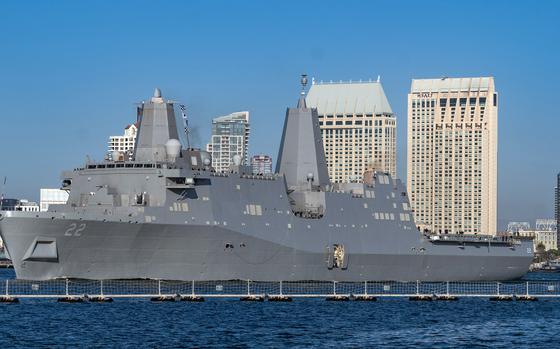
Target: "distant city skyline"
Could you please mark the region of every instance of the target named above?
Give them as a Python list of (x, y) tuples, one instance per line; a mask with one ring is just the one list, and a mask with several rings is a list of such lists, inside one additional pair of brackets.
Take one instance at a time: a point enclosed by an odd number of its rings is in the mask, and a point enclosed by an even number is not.
[[(5, 149), (0, 155), (0, 178), (7, 176), (5, 194), (37, 201), (40, 188), (57, 188), (61, 171), (83, 165), (87, 154), (100, 161), (105, 154), (107, 137), (122, 133), (122, 126), (134, 121), (136, 116), (135, 102), (151, 97), (154, 87), (160, 87), (168, 97), (188, 106), (189, 122), (193, 129), (192, 142), (202, 148), (210, 132), (212, 118), (238, 110), (250, 110), (252, 129), (250, 154), (265, 153), (276, 158), (285, 108), (296, 104), (299, 91), (299, 75), (304, 72), (318, 80), (375, 80), (379, 74), (389, 102), (397, 119), (397, 175), (404, 181), (406, 176), (406, 113), (407, 95), (412, 79), (445, 76), (493, 76), (500, 91), (500, 108), (498, 156), (498, 228), (504, 230), (508, 221), (535, 221), (538, 217), (554, 217), (554, 189), (560, 164), (555, 154), (560, 145), (557, 135), (560, 124), (556, 104), (558, 89), (560, 48), (554, 44), (560, 34), (560, 25), (557, 20), (560, 3), (544, 2), (530, 8), (525, 3), (472, 1), (468, 6), (452, 2), (426, 2), (420, 7), (387, 2), (256, 3), (250, 2), (166, 2), (162, 7), (173, 11), (155, 11), (151, 2), (86, 3), (62, 1), (55, 3), (4, 3), (0, 24), (0, 36), (5, 54), (0, 56), (1, 138)], [(327, 26), (324, 18), (352, 18), (352, 25)]]

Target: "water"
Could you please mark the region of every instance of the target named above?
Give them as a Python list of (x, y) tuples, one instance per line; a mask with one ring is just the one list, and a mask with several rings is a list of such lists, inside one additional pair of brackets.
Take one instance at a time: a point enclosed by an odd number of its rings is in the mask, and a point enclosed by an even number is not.
[[(118, 299), (108, 304), (60, 304), (53, 300), (41, 300), (25, 299), (14, 305), (0, 304), (0, 348), (22, 347), (47, 347), (51, 348), (74, 347), (164, 348), (171, 347), (230, 347), (251, 348), (274, 347), (373, 347), (468, 348), (485, 347), (500, 348), (549, 346), (558, 341), (557, 337), (560, 326), (560, 300), (542, 299), (537, 302), (491, 302), (486, 299), (464, 299), (454, 302), (410, 302), (405, 299), (382, 299), (373, 303), (350, 302), (326, 302), (320, 299), (297, 299), (290, 303), (244, 303), (237, 300), (209, 299), (203, 303), (153, 303), (145, 299)], [(529, 279), (560, 279), (559, 274), (529, 274)], [(0, 279), (13, 277), (13, 270), (0, 270)]]

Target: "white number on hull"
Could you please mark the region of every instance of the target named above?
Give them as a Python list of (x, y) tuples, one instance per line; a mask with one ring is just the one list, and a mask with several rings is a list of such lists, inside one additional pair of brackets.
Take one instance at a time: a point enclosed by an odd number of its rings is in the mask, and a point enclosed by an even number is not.
[(65, 231), (64, 235), (67, 236), (73, 236), (77, 237), (81, 236), (81, 232), (85, 230), (86, 226), (85, 222), (79, 225), (75, 223), (71, 223), (67, 230)]

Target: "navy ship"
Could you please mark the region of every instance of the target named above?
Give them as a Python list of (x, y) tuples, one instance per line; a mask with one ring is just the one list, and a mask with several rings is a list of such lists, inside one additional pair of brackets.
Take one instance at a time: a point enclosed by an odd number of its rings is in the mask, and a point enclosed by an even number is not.
[(214, 171), (210, 154), (204, 151), (183, 146), (179, 140), (178, 122), (175, 116), (173, 102), (163, 98), (160, 90), (156, 89), (153, 97), (142, 103), (137, 140), (133, 156), (114, 152), (111, 159), (99, 163), (87, 162), (84, 166), (62, 174), (62, 188), (70, 193), (66, 205), (51, 205), (48, 212), (0, 211), (0, 234), (5, 243), (19, 279), (43, 280), (61, 278), (103, 279), (230, 280), (280, 281), (314, 280), (359, 281), (460, 281), (517, 279), (527, 272), (533, 256), (532, 242), (487, 236), (433, 235), (419, 230), (415, 224), (406, 190), (402, 182), (385, 173), (369, 170), (364, 173), (363, 183), (331, 183), (328, 175), (316, 108), (307, 108), (303, 89), (296, 107), (287, 109), (275, 175), (256, 175), (236, 157), (227, 174)]

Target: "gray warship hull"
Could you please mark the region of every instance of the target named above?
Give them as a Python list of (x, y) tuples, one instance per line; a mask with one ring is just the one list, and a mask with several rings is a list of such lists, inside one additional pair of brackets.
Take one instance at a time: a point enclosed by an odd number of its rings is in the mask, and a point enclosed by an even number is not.
[[(1, 212), (0, 233), (12, 258), (18, 278), (27, 279), (80, 278), (89, 279), (126, 279), (145, 278), (183, 280), (231, 280), (236, 279), (266, 281), (282, 280), (395, 281), (460, 281), (517, 279), (526, 273), (533, 256), (531, 242), (502, 241), (498, 239), (467, 237), (434, 240), (418, 231), (411, 220), (406, 220), (408, 201), (399, 182), (385, 179), (382, 174), (370, 189), (370, 198), (334, 192), (326, 193), (327, 210), (321, 219), (306, 219), (293, 214), (282, 177), (266, 178), (232, 175), (204, 176), (208, 181), (196, 188), (196, 198), (177, 200), (180, 196), (171, 188), (164, 207), (137, 207), (119, 208), (94, 205), (87, 209), (62, 206), (51, 212)], [(345, 248), (342, 264), (335, 267), (331, 247), (335, 244)], [(145, 178), (156, 171), (131, 169), (124, 176)], [(83, 171), (83, 177), (92, 179), (99, 170), (92, 169)], [(177, 170), (163, 170), (161, 180)]]
[(18, 278), (40, 280), (60, 278), (104, 279), (233, 280), (277, 281), (320, 280), (352, 281), (460, 281), (517, 279), (527, 272), (533, 256), (532, 242), (486, 236), (435, 235), (420, 232), (414, 222), (405, 188), (401, 182), (384, 173), (372, 171), (365, 173), (363, 183), (334, 184), (329, 181), (319, 130), (316, 110), (307, 108), (302, 96), (296, 108), (288, 108), (276, 173), (272, 175), (254, 175), (245, 167), (234, 164), (228, 173), (216, 173), (210, 165), (208, 153), (190, 148), (180, 149), (172, 103), (163, 99), (157, 89), (150, 103), (143, 104), (134, 159), (123, 159), (116, 153), (112, 161), (92, 163), (62, 174), (62, 188), (70, 192), (66, 205), (51, 205), (48, 212), (26, 212), (0, 211), (0, 234), (11, 257)]
[[(506, 246), (454, 243), (441, 246), (420, 240), (416, 241), (416, 246), (426, 246), (425, 253), (418, 254), (393, 252), (372, 242), (369, 233), (358, 233), (352, 238), (364, 243), (352, 244), (350, 240), (336, 239), (345, 243), (349, 254), (346, 268), (328, 268), (328, 258), (324, 250), (312, 246), (326, 246), (333, 241), (328, 231), (313, 238), (313, 243), (305, 242), (306, 237), (298, 234), (287, 234), (272, 241), (246, 233), (237, 232), (220, 226), (187, 226), (160, 224), (144, 224), (63, 219), (37, 218), (32, 219), (9, 217), (0, 221), (0, 227), (2, 235), (10, 249), (18, 278), (37, 280), (60, 278), (105, 279), (130, 279), (143, 278), (177, 280), (231, 280), (235, 279), (268, 281), (293, 280), (384, 281), (388, 280), (405, 281), (442, 281), (505, 280), (519, 278), (527, 272), (527, 266), (531, 259), (522, 245), (515, 248), (519, 253), (512, 255), (512, 250)], [(58, 252), (57, 260), (25, 260), (25, 255), (38, 237), (44, 240), (52, 239), (56, 241)], [(73, 224), (86, 224), (88, 230), (81, 237), (64, 236), (64, 232)], [(234, 248), (225, 248), (226, 244), (232, 244)], [(31, 233), (40, 230), (41, 234)]]

